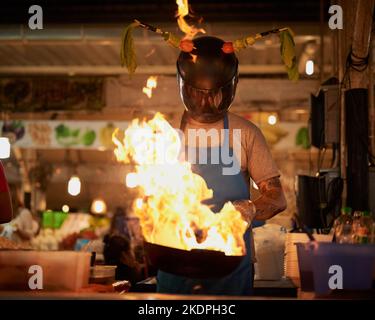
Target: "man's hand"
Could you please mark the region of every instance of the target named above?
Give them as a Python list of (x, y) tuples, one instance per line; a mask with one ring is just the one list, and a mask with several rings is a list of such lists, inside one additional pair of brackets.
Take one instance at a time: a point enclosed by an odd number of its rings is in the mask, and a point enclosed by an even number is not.
[(240, 211), (245, 221), (251, 223), (254, 218), (258, 220), (266, 220), (271, 218), (278, 213), (286, 209), (286, 201), (279, 178), (275, 177), (261, 182), (259, 184), (259, 189), (261, 196), (252, 202), (248, 200), (239, 200), (232, 202), (237, 210)]
[(237, 200), (233, 202), (234, 207), (235, 205), (236, 210), (240, 212), (244, 221), (245, 221), (250, 225), (256, 214), (256, 209), (254, 203), (249, 200)]
[(276, 177), (260, 182), (258, 186), (261, 196), (254, 201), (257, 210), (256, 215), (256, 220), (266, 220), (271, 218), (277, 214), (285, 210), (287, 205), (286, 206), (286, 201), (280, 181), (278, 177)]

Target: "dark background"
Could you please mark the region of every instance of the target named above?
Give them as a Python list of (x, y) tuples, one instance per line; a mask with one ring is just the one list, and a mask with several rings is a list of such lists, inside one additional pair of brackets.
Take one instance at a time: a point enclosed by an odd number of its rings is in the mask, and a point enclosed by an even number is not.
[[(43, 7), (44, 23), (56, 23), (60, 24), (71, 23), (125, 23), (135, 18), (150, 22), (158, 21), (169, 22), (175, 21), (174, 17), (177, 7), (175, 0), (162, 0), (158, 1), (148, 0), (85, 0), (59, 0), (37, 1), (1, 0), (0, 24), (23, 24), (29, 19), (28, 9), (30, 5), (37, 4)], [(319, 21), (320, 13), (320, 0), (291, 0), (287, 1), (265, 0), (260, 1), (242, 0), (225, 1), (221, 0), (190, 0), (189, 3), (198, 17), (203, 17), (206, 22), (225, 21), (263, 22), (270, 21), (301, 21), (310, 22)], [(329, 0), (323, 0), (325, 17), (328, 15)]]

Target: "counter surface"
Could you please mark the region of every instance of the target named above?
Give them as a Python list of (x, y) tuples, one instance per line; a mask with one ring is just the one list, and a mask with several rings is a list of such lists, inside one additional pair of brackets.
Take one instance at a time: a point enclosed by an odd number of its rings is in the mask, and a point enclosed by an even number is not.
[(297, 298), (264, 297), (258, 296), (247, 297), (239, 296), (220, 296), (198, 295), (179, 295), (169, 294), (147, 293), (126, 293), (122, 294), (116, 293), (98, 293), (94, 292), (90, 293), (86, 292), (69, 292), (23, 291), (0, 291), (0, 300), (43, 300), (47, 299), (48, 300), (262, 300), (266, 299), (271, 300), (293, 300)]

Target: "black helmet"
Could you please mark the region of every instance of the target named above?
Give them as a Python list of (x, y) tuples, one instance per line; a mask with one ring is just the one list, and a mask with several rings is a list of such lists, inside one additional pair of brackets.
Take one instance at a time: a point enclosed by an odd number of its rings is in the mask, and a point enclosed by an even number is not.
[(213, 122), (218, 120), (223, 117), (229, 108), (234, 98), (238, 79), (238, 61), (234, 53), (224, 53), (222, 49), (224, 41), (218, 38), (209, 36), (205, 36), (193, 39), (194, 49), (189, 53), (185, 52), (181, 52), (177, 61), (177, 73), (180, 95), (189, 116), (200, 122)]

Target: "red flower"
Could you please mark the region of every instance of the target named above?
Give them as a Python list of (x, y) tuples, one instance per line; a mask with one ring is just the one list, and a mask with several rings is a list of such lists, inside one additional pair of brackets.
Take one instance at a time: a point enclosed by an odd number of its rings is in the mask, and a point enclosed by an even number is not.
[(225, 53), (230, 54), (228, 53), (233, 53), (234, 51), (233, 43), (231, 42), (225, 42), (222, 47), (222, 51)]
[(194, 47), (193, 41), (192, 40), (184, 39), (186, 40), (181, 40), (179, 46), (180, 49), (185, 52), (189, 52), (188, 53), (192, 51)]

